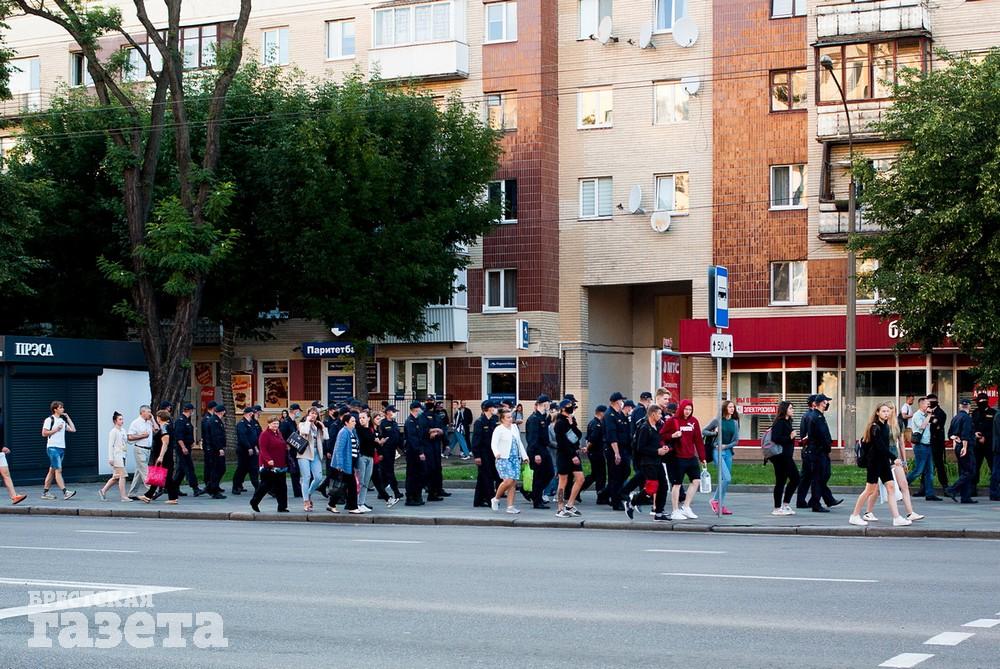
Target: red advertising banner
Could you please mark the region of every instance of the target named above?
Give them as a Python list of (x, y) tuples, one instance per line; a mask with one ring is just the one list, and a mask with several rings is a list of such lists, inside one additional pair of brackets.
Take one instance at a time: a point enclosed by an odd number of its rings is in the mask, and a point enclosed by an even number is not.
[(200, 390), (200, 414), (202, 415), (207, 412), (207, 406), (208, 402), (215, 400), (215, 386), (202, 386)]
[(777, 412), (779, 400), (767, 398), (736, 398), (734, 401), (739, 414), (747, 416), (774, 416)]
[(674, 400), (677, 401), (681, 398), (681, 360), (680, 355), (672, 351), (662, 350), (656, 354), (657, 368), (656, 378), (660, 387), (665, 388), (671, 392)]

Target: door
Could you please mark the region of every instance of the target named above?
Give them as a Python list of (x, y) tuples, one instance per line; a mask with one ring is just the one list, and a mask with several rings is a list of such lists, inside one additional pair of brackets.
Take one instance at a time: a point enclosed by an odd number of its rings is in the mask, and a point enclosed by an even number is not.
[(437, 391), (434, 378), (434, 365), (432, 361), (426, 360), (407, 360), (406, 364), (405, 389), (407, 396), (422, 400), (431, 395), (435, 395)]

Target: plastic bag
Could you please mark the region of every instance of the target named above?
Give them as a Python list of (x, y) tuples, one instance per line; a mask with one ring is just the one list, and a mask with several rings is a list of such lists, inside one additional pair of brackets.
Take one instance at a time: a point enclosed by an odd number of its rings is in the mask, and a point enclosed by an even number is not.
[(703, 494), (707, 494), (712, 492), (712, 480), (710, 472), (706, 469), (702, 469), (700, 476), (700, 483), (699, 492)]
[(526, 460), (522, 465), (521, 474), (521, 478), (522, 490), (527, 493), (533, 492), (533, 472)]

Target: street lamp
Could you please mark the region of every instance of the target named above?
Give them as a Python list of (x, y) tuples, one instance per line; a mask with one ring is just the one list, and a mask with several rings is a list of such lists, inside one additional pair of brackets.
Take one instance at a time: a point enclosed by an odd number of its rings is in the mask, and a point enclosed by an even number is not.
[(853, 169), (854, 160), (853, 133), (850, 114), (845, 93), (835, 73), (833, 60), (827, 55), (820, 57), (820, 65), (829, 73), (837, 88), (844, 106), (848, 129), (850, 176), (848, 207), (848, 259), (846, 313), (845, 360), (846, 372), (846, 400), (843, 441), (845, 447), (844, 454), (851, 454), (856, 434), (856, 323), (857, 299), (856, 254), (850, 246), (850, 240), (856, 232), (856, 190)]

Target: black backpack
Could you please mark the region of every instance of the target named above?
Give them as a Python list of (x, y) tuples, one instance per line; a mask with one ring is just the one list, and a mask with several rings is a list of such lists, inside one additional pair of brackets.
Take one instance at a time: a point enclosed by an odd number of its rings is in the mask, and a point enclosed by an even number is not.
[(870, 455), (870, 444), (859, 439), (855, 443), (854, 447), (856, 464), (859, 468), (867, 468)]

